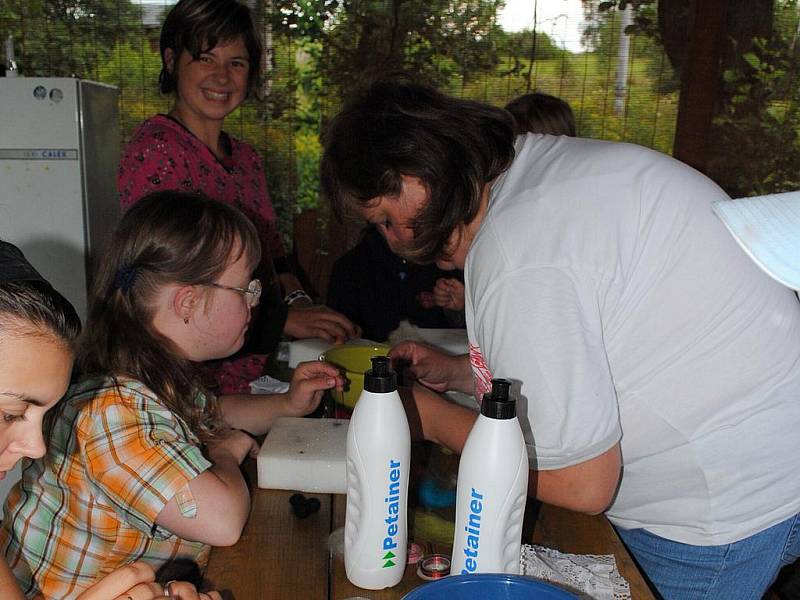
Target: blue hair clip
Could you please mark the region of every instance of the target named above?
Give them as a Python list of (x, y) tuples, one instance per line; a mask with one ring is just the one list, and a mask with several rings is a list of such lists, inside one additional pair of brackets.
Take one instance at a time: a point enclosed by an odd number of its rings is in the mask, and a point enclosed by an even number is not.
[(139, 267), (126, 264), (121, 267), (117, 272), (115, 276), (115, 286), (121, 290), (126, 295), (134, 285), (141, 269)]

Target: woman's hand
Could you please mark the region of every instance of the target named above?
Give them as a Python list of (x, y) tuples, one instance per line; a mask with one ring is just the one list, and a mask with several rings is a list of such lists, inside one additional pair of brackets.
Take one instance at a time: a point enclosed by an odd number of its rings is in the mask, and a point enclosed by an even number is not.
[(206, 593), (199, 593), (193, 585), (187, 582), (172, 581), (163, 587), (155, 581), (155, 573), (151, 566), (142, 561), (136, 561), (120, 568), (107, 575), (88, 589), (81, 593), (77, 600), (155, 600), (174, 599), (185, 600), (222, 600), (220, 594), (214, 591)]
[(469, 393), (472, 386), (471, 373), (467, 355), (457, 356), (451, 356), (423, 343), (411, 341), (406, 341), (395, 346), (390, 350), (389, 355), (398, 370), (402, 368), (404, 372), (411, 375), (421, 384), (433, 390), (440, 392), (451, 390), (463, 391)]
[(433, 290), (433, 300), (436, 305), (445, 309), (456, 311), (463, 311), (465, 304), (465, 295), (464, 284), (457, 279), (453, 278), (439, 278), (436, 283)]
[(361, 332), (360, 328), (354, 324), (345, 316), (325, 306), (314, 306), (303, 308), (293, 306), (289, 308), (286, 322), (284, 326), (284, 334), (296, 338), (320, 338), (335, 344), (341, 344), (352, 338), (360, 336)]
[(336, 366), (320, 361), (310, 361), (298, 364), (293, 373), (289, 390), (285, 393), (286, 407), (286, 416), (303, 416), (315, 410), (322, 398), (324, 391), (333, 388), (343, 390), (344, 380)]
[(125, 600), (129, 597), (135, 600), (143, 599), (150, 600), (164, 595), (161, 586), (155, 582), (155, 573), (152, 567), (143, 561), (136, 561), (120, 568), (107, 575), (79, 595), (77, 600), (106, 600), (120, 598)]

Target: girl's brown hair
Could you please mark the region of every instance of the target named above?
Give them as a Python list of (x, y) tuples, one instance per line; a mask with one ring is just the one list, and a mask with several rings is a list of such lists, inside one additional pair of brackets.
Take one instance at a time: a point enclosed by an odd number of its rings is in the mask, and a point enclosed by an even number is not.
[[(201, 440), (210, 438), (221, 424), (217, 400), (205, 387), (195, 365), (180, 355), (171, 341), (154, 329), (155, 298), (158, 291), (166, 284), (203, 285), (215, 282), (231, 262), (232, 253), (238, 249), (238, 258), (244, 254), (253, 266), (260, 260), (260, 246), (255, 228), (245, 216), (236, 209), (198, 194), (166, 191), (148, 195), (137, 202), (123, 217), (101, 259), (90, 295), (88, 318), (78, 354), (78, 363), (83, 376), (127, 376), (142, 382), (172, 411), (182, 417)], [(205, 410), (195, 404), (201, 393), (208, 397)]]

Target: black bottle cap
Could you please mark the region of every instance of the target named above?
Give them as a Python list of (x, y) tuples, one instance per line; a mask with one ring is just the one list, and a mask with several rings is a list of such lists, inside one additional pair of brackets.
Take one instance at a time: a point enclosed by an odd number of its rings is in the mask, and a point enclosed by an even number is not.
[(364, 381), (364, 390), (376, 393), (387, 393), (396, 391), (397, 387), (397, 373), (391, 369), (389, 356), (375, 356), (371, 358), (372, 368), (365, 372)]
[(481, 414), (489, 418), (502, 420), (513, 419), (516, 415), (516, 400), (508, 395), (511, 384), (510, 380), (502, 379), (492, 379), (492, 392), (484, 395), (481, 407)]

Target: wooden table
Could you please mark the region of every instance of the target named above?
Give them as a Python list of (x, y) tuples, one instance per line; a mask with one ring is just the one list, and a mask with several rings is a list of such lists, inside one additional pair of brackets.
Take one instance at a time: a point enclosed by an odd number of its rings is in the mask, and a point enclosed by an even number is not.
[[(344, 495), (315, 495), (322, 503), (319, 511), (304, 519), (298, 519), (292, 512), (289, 499), (293, 491), (254, 489), (250, 518), (238, 543), (231, 547), (212, 549), (207, 578), (230, 600), (270, 600), (274, 599), (337, 600), (358, 597), (376, 600), (401, 598), (406, 592), (425, 582), (416, 575), (416, 565), (409, 565), (400, 584), (390, 589), (377, 591), (358, 589), (347, 580), (341, 556), (330, 557), (328, 539), (332, 531), (344, 526), (346, 499)], [(523, 539), (565, 552), (585, 554), (614, 554), (618, 568), (630, 585), (633, 600), (650, 600), (654, 598), (628, 553), (604, 516), (588, 516), (542, 504), (533, 522), (533, 534), (526, 533)], [(255, 483), (255, 461), (247, 461), (245, 469)], [(427, 550), (449, 553), (451, 549), (427, 545)]]

